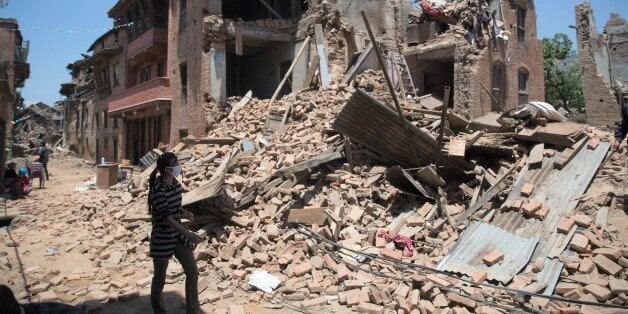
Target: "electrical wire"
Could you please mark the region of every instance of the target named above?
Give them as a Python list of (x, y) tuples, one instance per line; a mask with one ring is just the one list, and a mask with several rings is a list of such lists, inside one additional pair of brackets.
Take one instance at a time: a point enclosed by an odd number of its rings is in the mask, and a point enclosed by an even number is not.
[(339, 249), (342, 249), (357, 254), (368, 257), (374, 260), (382, 260), (397, 265), (401, 268), (405, 268), (420, 269), (429, 272), (436, 273), (448, 276), (472, 285), (485, 287), (512, 293), (518, 296), (524, 296), (535, 297), (574, 304), (595, 306), (600, 307), (612, 308), (628, 310), (628, 306), (595, 302), (579, 300), (555, 296), (550, 296), (542, 294), (499, 286), (487, 283), (474, 283), (473, 281), (462, 278), (459, 278), (447, 272), (439, 270), (429, 267), (410, 263), (383, 256), (376, 255), (362, 252), (349, 248), (343, 246), (333, 241), (327, 239), (301, 226), (296, 231), (308, 237), (331, 245)]
[[(452, 288), (446, 287), (436, 283), (433, 283), (435, 287), (439, 288), (440, 290), (449, 291), (460, 295), (477, 302), (482, 303), (489, 305), (511, 311), (516, 309), (513, 307), (508, 307), (504, 305), (473, 297), (462, 290), (457, 290)], [(362, 268), (360, 267), (347, 264), (347, 267), (352, 270), (360, 270), (372, 274), (376, 276), (410, 283), (414, 283), (414, 280), (401, 277), (397, 277), (380, 272)], [(320, 246), (316, 246), (327, 254), (338, 263), (342, 262), (340, 258), (334, 253)], [(542, 313), (541, 311), (537, 311), (528, 307), (523, 306), (527, 310), (523, 313), (535, 312)], [(521, 304), (517, 303), (510, 301), (517, 306), (522, 306)]]

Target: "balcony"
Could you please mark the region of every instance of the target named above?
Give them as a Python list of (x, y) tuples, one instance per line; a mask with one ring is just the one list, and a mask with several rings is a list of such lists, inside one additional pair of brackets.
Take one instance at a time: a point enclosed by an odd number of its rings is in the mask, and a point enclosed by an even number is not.
[(165, 56), (167, 52), (168, 33), (167, 29), (154, 26), (145, 29), (146, 25), (141, 23), (130, 30), (129, 43), (127, 47), (128, 58), (130, 61), (145, 62), (154, 62), (158, 57)]
[(109, 114), (119, 114), (127, 111), (143, 109), (161, 101), (172, 101), (169, 79), (164, 77), (158, 77), (120, 92), (109, 97)]

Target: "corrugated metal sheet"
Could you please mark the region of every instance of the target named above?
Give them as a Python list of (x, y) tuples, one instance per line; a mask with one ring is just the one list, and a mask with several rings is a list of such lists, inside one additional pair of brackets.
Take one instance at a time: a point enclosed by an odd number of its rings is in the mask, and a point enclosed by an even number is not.
[(562, 218), (571, 214), (579, 202), (576, 197), (583, 195), (593, 179), (598, 168), (610, 147), (610, 143), (601, 143), (595, 150), (584, 148), (561, 170), (554, 169), (553, 164), (555, 158), (544, 158), (542, 168), (529, 170), (525, 167), (520, 173), (506, 202), (511, 202), (521, 197), (521, 188), (526, 181), (534, 184), (535, 188), (531, 197), (539, 200), (551, 209), (544, 220), (528, 219), (520, 212), (497, 215), (494, 221), (494, 225), (502, 227), (509, 231), (525, 237), (538, 237), (541, 243), (535, 251), (533, 258), (546, 257), (557, 257), (560, 252), (551, 252), (553, 247), (566, 240), (565, 235), (557, 233), (556, 226)]
[(554, 290), (559, 279), (563, 268), (564, 264), (557, 259), (552, 259), (546, 258), (544, 262), (544, 266), (541, 272), (537, 273), (536, 279), (538, 283), (544, 284), (548, 285), (543, 292), (544, 295), (553, 295)]
[[(483, 270), (487, 272), (489, 280), (496, 280), (506, 284), (527, 265), (538, 242), (538, 238), (526, 238), (486, 223), (474, 221), (462, 234), (452, 249), (439, 264), (437, 268), (439, 270), (465, 274), (470, 276), (476, 271)], [(504, 257), (503, 261), (490, 267), (483, 263), (483, 256), (493, 250), (497, 250), (503, 253)]]
[[(406, 122), (410, 130), (411, 135), (400, 125), (397, 113), (386, 105), (382, 104), (359, 89), (353, 95), (334, 121), (332, 127), (339, 132), (355, 141), (383, 154), (400, 165), (406, 167), (419, 167), (428, 165), (435, 162), (437, 157), (440, 153), (437, 142), (430, 134), (418, 128), (407, 121)], [(440, 172), (447, 178), (464, 176), (463, 170), (472, 170), (471, 165), (464, 161), (444, 158), (442, 163), (444, 167)]]

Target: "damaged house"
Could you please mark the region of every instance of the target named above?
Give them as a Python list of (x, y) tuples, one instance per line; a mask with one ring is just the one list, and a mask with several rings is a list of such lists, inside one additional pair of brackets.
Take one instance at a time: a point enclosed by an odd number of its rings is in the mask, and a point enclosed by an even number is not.
[(480, 1), (474, 6), (466, 6), (463, 1), (449, 1), (442, 6), (433, 8), (423, 5), (418, 24), (409, 26), (407, 46), (404, 52), (412, 79), (419, 95), (434, 94), (442, 99), (444, 86), (453, 86), (453, 109), (467, 118), (476, 118), (493, 111), (505, 111), (527, 102), (544, 100), (543, 56), (542, 45), (537, 37), (536, 26), (536, 16), (534, 2), (530, 0), (493, 0), (491, 1)]
[(110, 116), (108, 112), (109, 98), (114, 91), (120, 90), (120, 61), (122, 53), (120, 34), (115, 30), (111, 30), (100, 37), (89, 47), (88, 52), (92, 52), (91, 56), (69, 65), (72, 77), (72, 83), (62, 84), (60, 92), (68, 98), (64, 101), (64, 118), (67, 122), (64, 127), (64, 144), (82, 157), (98, 162), (103, 158), (109, 161), (119, 161), (118, 149), (120, 138), (120, 130), (118, 118)]
[[(262, 99), (277, 97), (309, 87), (317, 75), (323, 87), (336, 83), (352, 84), (354, 77), (369, 68), (379, 68), (360, 13), (363, 8), (377, 36), (381, 40), (395, 85), (399, 91), (419, 101), (427, 96), (442, 99), (445, 86), (452, 86), (453, 108), (467, 118), (476, 118), (493, 111), (506, 111), (529, 101), (545, 99), (542, 66), (542, 45), (536, 37), (536, 15), (533, 1), (482, 1), (477, 5), (468, 5), (463, 1), (436, 1), (443, 5), (428, 10), (419, 6), (419, 12), (407, 1), (368, 1), (359, 5), (349, 1), (324, 2), (314, 1), (278, 1), (270, 2), (259, 0), (245, 4), (241, 1), (170, 1), (168, 47), (172, 88), (172, 113), (171, 144), (189, 135), (203, 136), (231, 96), (243, 97), (247, 95)], [(333, 29), (323, 38), (322, 29)], [(278, 87), (287, 73), (286, 83)]]
[(590, 3), (582, 3), (576, 6), (576, 19), (578, 48), (583, 88), (583, 93), (588, 122), (593, 125), (611, 127), (619, 120), (620, 112), (620, 104), (628, 86), (628, 58), (626, 54), (628, 42), (628, 23), (617, 14), (613, 14), (606, 25), (603, 34), (598, 33), (596, 23)]
[(5, 166), (7, 158), (6, 153), (6, 147), (12, 145), (12, 122), (14, 118), (14, 112), (18, 104), (23, 102), (19, 89), (23, 87), (25, 82), (30, 77), (30, 64), (27, 62), (29, 50), (29, 41), (24, 40), (19, 29), (18, 23), (15, 19), (9, 18), (0, 18), (0, 175), (4, 174)]
[(92, 114), (96, 130), (106, 124), (112, 130), (102, 137), (91, 139), (99, 155), (112, 160), (129, 159), (136, 165), (143, 156), (161, 143), (173, 145), (188, 136), (201, 137), (240, 100), (244, 106), (250, 98), (274, 100), (293, 92), (319, 85), (325, 88), (339, 84), (355, 85), (357, 76), (366, 70), (379, 68), (361, 13), (362, 8), (383, 48), (394, 86), (407, 100), (427, 109), (435, 109), (442, 101), (445, 85), (452, 88), (448, 105), (467, 119), (481, 117), (493, 111), (506, 111), (529, 101), (544, 99), (541, 43), (536, 37), (536, 15), (533, 1), (515, 0), (482, 1), (471, 5), (464, 1), (423, 1), (414, 5), (409, 1), (323, 1), (228, 1), (220, 0), (200, 1), (147, 1), (119, 0), (108, 14), (115, 19), (117, 47), (109, 47), (106, 41), (94, 44), (92, 60), (96, 82), (108, 81), (110, 85), (96, 84), (97, 94), (107, 94), (107, 107), (96, 104)]

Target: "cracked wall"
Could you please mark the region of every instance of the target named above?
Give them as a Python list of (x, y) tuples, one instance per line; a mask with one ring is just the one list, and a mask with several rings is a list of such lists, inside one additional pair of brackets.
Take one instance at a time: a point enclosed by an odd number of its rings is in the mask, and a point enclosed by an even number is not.
[(597, 33), (596, 29), (596, 25), (590, 4), (583, 3), (576, 6), (576, 20), (578, 32), (578, 47), (582, 80), (584, 100), (588, 123), (595, 126), (602, 126), (612, 127), (619, 118), (619, 106), (613, 90), (611, 89), (612, 78), (610, 58), (606, 42), (607, 40), (606, 36)]

